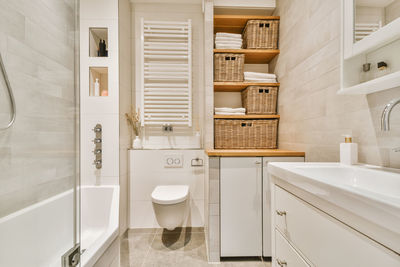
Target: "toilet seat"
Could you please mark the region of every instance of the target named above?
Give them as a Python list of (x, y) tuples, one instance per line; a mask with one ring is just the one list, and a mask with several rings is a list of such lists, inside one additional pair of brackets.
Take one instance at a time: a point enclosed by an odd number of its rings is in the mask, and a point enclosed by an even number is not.
[(189, 187), (186, 185), (167, 185), (163, 186), (157, 186), (153, 191), (151, 195), (152, 199), (153, 202), (159, 204), (176, 204), (182, 202), (187, 199), (187, 198), (189, 191)]

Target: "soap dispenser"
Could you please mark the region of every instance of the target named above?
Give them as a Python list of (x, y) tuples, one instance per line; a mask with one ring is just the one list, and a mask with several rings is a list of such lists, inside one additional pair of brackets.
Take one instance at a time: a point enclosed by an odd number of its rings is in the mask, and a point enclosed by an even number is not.
[(350, 165), (359, 163), (358, 162), (358, 146), (356, 143), (352, 143), (352, 136), (350, 135), (344, 135), (345, 139), (345, 142), (340, 144), (340, 163), (343, 164)]

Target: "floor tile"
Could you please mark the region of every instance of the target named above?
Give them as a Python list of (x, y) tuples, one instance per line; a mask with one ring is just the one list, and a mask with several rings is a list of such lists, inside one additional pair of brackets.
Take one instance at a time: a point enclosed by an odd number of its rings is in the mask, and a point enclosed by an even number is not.
[(197, 267), (210, 266), (233, 267), (271, 267), (270, 262), (265, 262), (253, 260), (241, 261), (224, 261), (218, 264), (209, 264), (207, 261), (204, 228), (178, 228), (172, 231), (160, 229), (149, 229), (129, 230), (127, 234), (121, 239), (121, 267)]

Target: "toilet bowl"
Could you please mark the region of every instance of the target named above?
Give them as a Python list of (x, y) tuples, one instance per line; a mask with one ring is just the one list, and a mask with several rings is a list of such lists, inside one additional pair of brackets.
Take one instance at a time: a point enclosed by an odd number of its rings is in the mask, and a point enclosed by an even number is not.
[(153, 191), (151, 195), (152, 199), (153, 207), (156, 217), (157, 221), (160, 226), (169, 230), (173, 230), (177, 227), (182, 225), (184, 221), (186, 213), (189, 191), (189, 187), (186, 185), (165, 185), (161, 186), (157, 186)]

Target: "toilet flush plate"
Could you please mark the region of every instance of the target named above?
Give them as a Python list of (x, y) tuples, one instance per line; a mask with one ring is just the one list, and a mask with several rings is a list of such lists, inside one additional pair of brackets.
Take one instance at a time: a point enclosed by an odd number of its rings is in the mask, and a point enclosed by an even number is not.
[(165, 154), (164, 157), (164, 167), (167, 168), (182, 168), (183, 166), (183, 155), (181, 154)]

